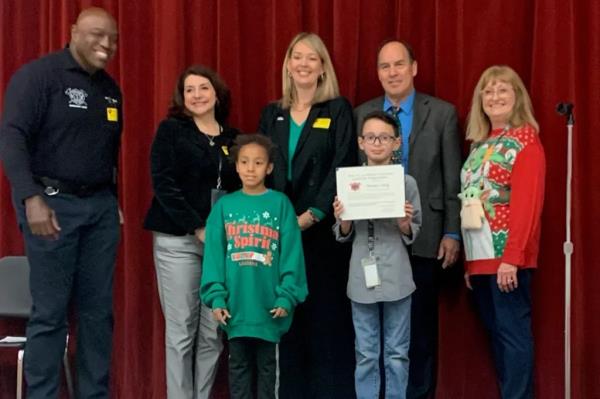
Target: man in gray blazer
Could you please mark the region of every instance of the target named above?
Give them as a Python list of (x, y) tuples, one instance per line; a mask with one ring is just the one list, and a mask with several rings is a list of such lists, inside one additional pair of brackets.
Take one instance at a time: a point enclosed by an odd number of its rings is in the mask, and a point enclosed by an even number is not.
[(462, 161), (456, 111), (452, 105), (439, 99), (414, 91), (414, 78), (417, 73), (417, 62), (411, 48), (407, 43), (393, 40), (383, 43), (378, 52), (377, 61), (378, 76), (384, 90), (385, 95), (366, 102), (355, 109), (356, 126), (359, 132), (365, 115), (375, 110), (382, 110), (395, 115), (401, 126), (402, 146), (397, 161), (403, 164), (406, 172), (416, 179), (421, 198), (422, 210), (422, 226), (420, 235), (411, 247), (411, 261), (413, 276), (417, 289), (412, 297), (410, 366), (407, 399), (426, 398), (433, 394), (435, 386), (436, 359), (437, 355), (438, 287), (440, 270), (454, 263), (457, 259), (460, 246), (460, 203), (457, 196), (460, 189), (459, 175)]

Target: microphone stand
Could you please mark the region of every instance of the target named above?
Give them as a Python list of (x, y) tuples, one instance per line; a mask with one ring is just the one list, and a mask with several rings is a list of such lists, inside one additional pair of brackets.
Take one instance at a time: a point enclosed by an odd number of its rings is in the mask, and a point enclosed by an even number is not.
[(567, 102), (557, 104), (556, 111), (561, 115), (566, 116), (567, 135), (567, 167), (566, 190), (566, 237), (563, 246), (563, 250), (565, 258), (565, 301), (564, 326), (565, 330), (564, 339), (564, 350), (565, 372), (564, 376), (565, 382), (565, 399), (571, 399), (571, 259), (574, 248), (571, 239), (571, 229), (572, 165), (572, 136), (574, 121), (573, 110), (574, 104)]

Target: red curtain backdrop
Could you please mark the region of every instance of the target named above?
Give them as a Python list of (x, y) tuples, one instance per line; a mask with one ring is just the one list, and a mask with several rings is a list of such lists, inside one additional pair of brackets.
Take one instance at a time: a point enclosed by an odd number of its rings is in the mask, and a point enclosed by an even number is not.
[[(547, 181), (539, 269), (534, 278), (533, 328), (536, 341), (536, 397), (547, 399), (564, 398), (563, 362), (564, 263), (562, 249), (565, 225), (566, 122), (553, 111), (557, 101), (569, 100), (575, 102), (573, 240), (576, 248), (573, 260), (572, 398), (600, 398), (600, 341), (596, 338), (600, 327), (600, 274), (595, 269), (594, 247), (600, 239), (596, 224), (600, 219), (600, 170), (593, 161), (600, 156), (598, 105), (600, 101), (600, 1), (520, 0), (489, 1), (473, 0), (371, 0), (351, 1), (321, 0), (239, 0), (150, 0), (142, 1), (4, 0), (0, 2), (0, 90), (3, 94), (10, 76), (22, 64), (52, 50), (60, 49), (68, 41), (70, 26), (81, 9), (94, 4), (107, 8), (118, 20), (120, 34), (118, 54), (108, 70), (119, 80), (124, 93), (125, 129), (122, 142), (120, 178), (120, 202), (126, 216), (115, 280), (115, 329), (112, 391), (115, 398), (165, 398), (163, 328), (151, 252), (151, 236), (140, 227), (151, 196), (148, 153), (158, 121), (164, 117), (177, 74), (190, 63), (202, 63), (217, 69), (232, 89), (233, 107), (230, 123), (246, 131), (256, 130), (260, 108), (280, 95), (282, 57), (289, 40), (299, 31), (315, 31), (325, 40), (333, 58), (343, 94), (356, 105), (381, 93), (375, 66), (375, 50), (383, 38), (402, 37), (412, 43), (418, 59), (417, 89), (455, 103), (464, 124), (474, 86), (483, 69), (492, 64), (508, 64), (518, 71), (530, 91), (547, 156)], [(462, 270), (455, 268), (445, 273), (440, 304), (438, 399), (498, 398), (487, 340), (462, 280)], [(15, 221), (7, 180), (3, 176), (0, 182), (0, 256), (23, 254), (23, 246)], [(0, 399), (12, 397), (15, 386), (14, 356), (0, 356)], [(0, 335), (14, 333), (22, 324), (0, 320)], [(222, 378), (217, 391), (225, 392)], [(0, 105), (12, 99), (0, 97)]]

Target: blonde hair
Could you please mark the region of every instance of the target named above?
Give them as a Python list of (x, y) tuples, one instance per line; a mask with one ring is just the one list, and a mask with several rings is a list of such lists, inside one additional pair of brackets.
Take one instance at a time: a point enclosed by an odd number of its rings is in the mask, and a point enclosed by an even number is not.
[(296, 99), (297, 95), (293, 80), (287, 69), (287, 65), (291, 57), (293, 49), (297, 43), (302, 42), (316, 52), (320, 58), (322, 63), (324, 74), (317, 80), (317, 88), (313, 98), (311, 104), (322, 102), (339, 96), (339, 86), (329, 53), (325, 45), (319, 36), (313, 33), (302, 32), (294, 37), (287, 48), (282, 68), (282, 88), (283, 94), (280, 101), (282, 108), (290, 108)]
[(533, 111), (531, 101), (523, 82), (516, 72), (508, 66), (504, 65), (495, 65), (486, 69), (481, 76), (474, 90), (471, 107), (467, 120), (466, 139), (475, 142), (481, 141), (487, 138), (491, 129), (491, 124), (488, 116), (484, 113), (482, 100), (483, 90), (489, 83), (499, 81), (507, 83), (511, 85), (515, 94), (515, 103), (511, 114), (508, 121), (511, 127), (519, 127), (527, 123), (534, 127), (536, 131), (539, 131), (539, 126), (533, 115)]

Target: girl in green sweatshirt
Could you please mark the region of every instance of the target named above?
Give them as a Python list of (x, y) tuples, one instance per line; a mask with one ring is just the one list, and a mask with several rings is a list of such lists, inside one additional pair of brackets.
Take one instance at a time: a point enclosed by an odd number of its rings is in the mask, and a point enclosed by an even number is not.
[(258, 398), (276, 398), (277, 344), (291, 325), (294, 308), (307, 297), (307, 289), (304, 260), (300, 231), (293, 206), (285, 195), (276, 191), (266, 189), (264, 180), (273, 168), (271, 156), (273, 145), (267, 137), (260, 135), (240, 135), (237, 140), (232, 155), (243, 186), (241, 190), (223, 197), (213, 207), (207, 221), (205, 249), (201, 282), (201, 300), (213, 310), (213, 315), (227, 334), (229, 342), (229, 377), (231, 398), (252, 398), (252, 375), (256, 369), (257, 380)]

